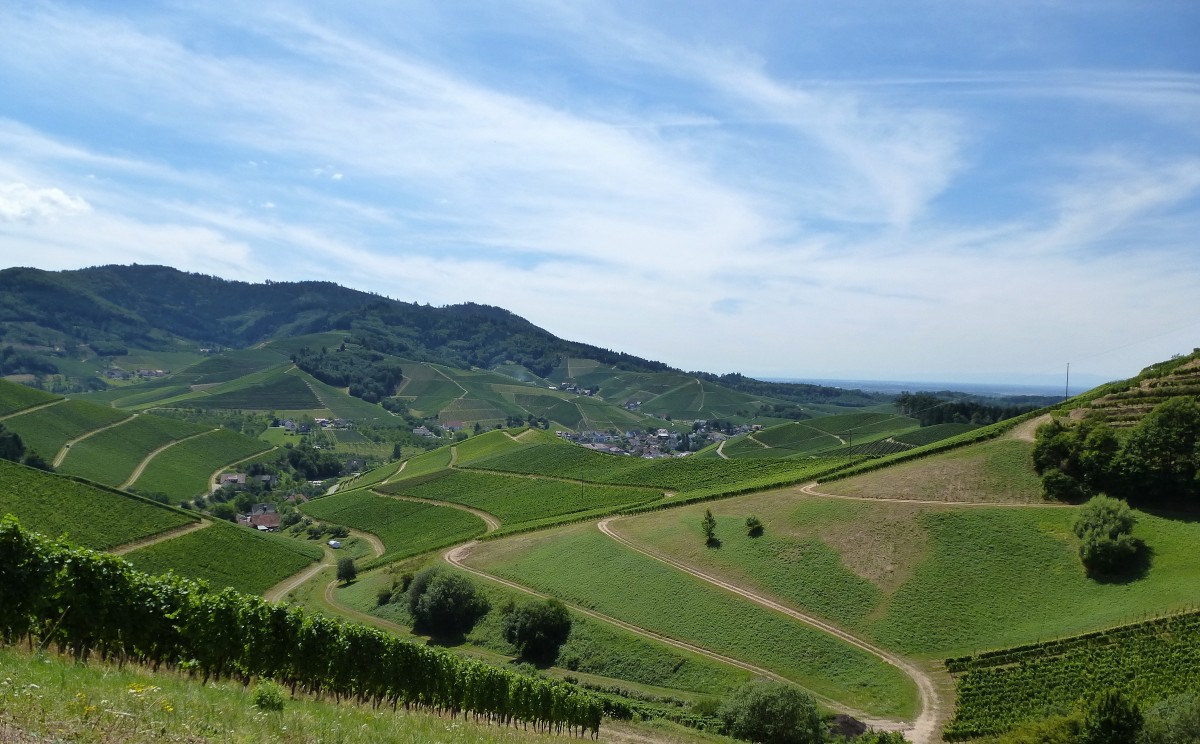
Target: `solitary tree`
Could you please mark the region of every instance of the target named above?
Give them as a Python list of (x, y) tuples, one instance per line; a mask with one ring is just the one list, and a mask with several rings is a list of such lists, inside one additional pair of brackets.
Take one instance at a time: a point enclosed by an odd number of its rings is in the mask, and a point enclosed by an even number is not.
[(747, 530), (747, 534), (751, 537), (757, 537), (762, 535), (764, 531), (764, 526), (761, 520), (755, 515), (751, 515), (746, 518), (745, 525)]
[(719, 715), (725, 721), (728, 732), (736, 737), (766, 744), (820, 744), (823, 739), (823, 728), (819, 712), (812, 698), (794, 686), (767, 682), (753, 682), (738, 688), (721, 707)]
[(706, 539), (706, 544), (711, 546), (718, 543), (715, 532), (716, 526), (716, 521), (710, 509), (706, 509), (702, 522), (702, 529)]
[(1079, 551), (1082, 562), (1090, 573), (1114, 573), (1126, 568), (1143, 547), (1141, 541), (1130, 534), (1137, 518), (1124, 501), (1103, 495), (1094, 496), (1082, 509), (1074, 525), (1074, 531), (1081, 541)]
[(532, 601), (515, 608), (505, 616), (503, 631), (505, 639), (517, 647), (522, 657), (535, 662), (549, 664), (554, 662), (562, 645), (567, 639), (571, 631), (572, 621), (568, 610), (559, 600), (551, 598), (545, 601)]
[(440, 636), (451, 637), (465, 635), (490, 608), (489, 603), (470, 580), (461, 575), (440, 572), (424, 571), (414, 579), (409, 589), (409, 607), (417, 630)]
[(357, 571), (352, 558), (345, 557), (339, 559), (337, 565), (337, 570), (336, 579), (346, 584), (356, 579), (357, 575)]

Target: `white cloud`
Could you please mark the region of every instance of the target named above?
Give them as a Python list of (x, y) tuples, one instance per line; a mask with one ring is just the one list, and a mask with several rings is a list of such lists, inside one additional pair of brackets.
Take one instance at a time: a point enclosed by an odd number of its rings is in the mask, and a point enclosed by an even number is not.
[(10, 222), (51, 220), (89, 211), (91, 208), (87, 201), (77, 196), (70, 195), (58, 188), (35, 188), (23, 183), (16, 182), (4, 183), (0, 182), (0, 221)]

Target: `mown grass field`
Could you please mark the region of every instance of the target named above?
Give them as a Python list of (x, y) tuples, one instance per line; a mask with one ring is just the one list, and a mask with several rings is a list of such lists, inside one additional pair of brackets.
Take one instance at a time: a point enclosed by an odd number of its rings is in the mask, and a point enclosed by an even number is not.
[(375, 534), (384, 544), (386, 551), (373, 565), (427, 552), (468, 540), (483, 533), (486, 526), (478, 517), (459, 509), (401, 500), (373, 494), (364, 490), (354, 490), (320, 498), (303, 505), (301, 510), (312, 517), (329, 523), (343, 525)]
[(98, 550), (109, 549), (195, 522), (197, 517), (130, 495), (98, 487), (0, 460), (0, 515), (10, 513), (16, 516), (23, 526), (55, 538), (64, 536), (74, 544)]
[(485, 472), (453, 470), (431, 479), (422, 478), (386, 484), (379, 489), (383, 493), (458, 503), (492, 513), (507, 527), (516, 527), (524, 523), (547, 520), (553, 518), (650, 502), (662, 498), (661, 490), (633, 487), (618, 487), (556, 479), (534, 478)]
[(174, 441), (205, 431), (206, 427), (186, 421), (145, 414), (141, 414), (120, 425), (100, 432), (73, 445), (59, 467), (59, 472), (78, 476), (116, 487), (124, 483), (143, 459), (156, 449)]
[[(614, 685), (651, 686), (660, 694), (665, 690), (690, 692), (700, 695), (722, 695), (750, 679), (751, 675), (744, 670), (637, 635), (578, 613), (572, 613), (572, 630), (557, 659), (555, 675), (578, 673), (609, 678)], [(489, 600), (491, 610), (465, 638), (467, 644), (512, 657), (517, 656), (517, 649), (503, 638), (503, 609), (509, 602), (517, 605), (534, 599), (530, 595), (469, 575), (470, 579)], [(336, 602), (406, 627), (411, 627), (411, 620), (403, 594), (399, 601), (381, 606), (377, 602), (378, 590), (390, 587), (394, 579), (389, 571), (376, 571), (347, 586), (339, 586), (335, 596)], [(444, 564), (441, 570), (459, 571)]]
[(467, 562), (473, 566), (645, 628), (766, 667), (814, 691), (878, 716), (913, 716), (917, 699), (915, 687), (901, 672), (870, 655), (776, 613), (761, 608), (627, 548), (599, 532), (593, 524), (582, 524), (508, 540), (486, 542), (477, 547)]
[(154, 574), (162, 574), (170, 570), (180, 575), (209, 582), (213, 588), (231, 587), (240, 591), (259, 594), (323, 557), (323, 552), (318, 544), (294, 540), (275, 534), (261, 532), (223, 521), (214, 521), (210, 526), (130, 552), (124, 556), (139, 570)]
[(3, 421), (4, 427), (17, 433), (22, 439), (27, 449), (35, 451), (48, 461), (52, 461), (63, 446), (69, 441), (89, 432), (127, 418), (131, 414), (81, 400), (66, 400), (59, 403), (14, 416)]
[[(823, 617), (893, 650), (932, 659), (1077, 633), (1134, 619), (1148, 612), (1165, 612), (1194, 604), (1200, 580), (1200, 557), (1192, 547), (1200, 540), (1200, 523), (1173, 520), (1142, 513), (1136, 531), (1154, 551), (1153, 564), (1144, 577), (1124, 583), (1102, 583), (1086, 577), (1080, 565), (1072, 529), (1076, 508), (969, 507), (826, 499), (779, 491), (623, 519), (614, 525), (618, 532), (643, 545)], [(705, 508), (714, 511), (721, 548), (706, 549), (699, 524)], [(744, 519), (753, 513), (766, 524), (762, 537), (748, 537)]]
[(226, 429), (220, 429), (171, 446), (153, 458), (133, 485), (141, 493), (162, 493), (176, 500), (188, 499), (207, 492), (212, 474), (218, 469), (240, 460), (269, 449), (265, 443)]
[(56, 400), (59, 396), (28, 386), (0, 379), (0, 416), (7, 415), (27, 408)]

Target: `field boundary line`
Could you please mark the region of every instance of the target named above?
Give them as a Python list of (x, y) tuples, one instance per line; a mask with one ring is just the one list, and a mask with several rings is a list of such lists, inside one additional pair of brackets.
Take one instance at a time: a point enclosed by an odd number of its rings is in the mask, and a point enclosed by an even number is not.
[(63, 403), (69, 399), (63, 398), (31, 406), (0, 416), (0, 421), (6, 420), (30, 413)]
[(912, 737), (913, 744), (931, 744), (945, 714), (943, 702), (933, 679), (930, 675), (902, 657), (891, 653), (829, 623), (770, 599), (763, 595), (737, 586), (682, 562), (645, 548), (618, 534), (609, 525), (620, 517), (609, 517), (598, 522), (597, 527), (601, 532), (629, 549), (679, 570), (761, 606), (787, 616), (819, 631), (826, 633), (879, 659), (903, 672), (916, 684), (921, 704), (921, 710), (915, 722), (902, 729)]
[(76, 438), (68, 441), (62, 446), (52, 462), (52, 466), (57, 469), (65, 458), (70, 452), (72, 446), (94, 435), (107, 430), (127, 423), (131, 421), (139, 415), (137, 412), (115, 422), (87, 432)]
[(486, 528), (485, 534), (496, 531), (501, 525), (499, 518), (489, 512), (462, 504), (454, 502), (420, 498), (416, 497), (383, 493), (374, 489), (370, 489), (370, 493), (380, 497), (436, 506), (442, 506), (456, 509), (470, 513), (484, 521)]
[(176, 445), (194, 438), (206, 435), (219, 429), (212, 429), (193, 434), (167, 443), (152, 451), (141, 461), (130, 476), (118, 487), (122, 490), (127, 489), (134, 484), (143, 473), (145, 469), (153, 459), (164, 451)]
[(133, 551), (188, 534), (211, 526), (213, 521), (203, 518), (195, 522), (159, 533), (155, 535), (118, 546), (108, 551), (112, 555), (123, 555)]

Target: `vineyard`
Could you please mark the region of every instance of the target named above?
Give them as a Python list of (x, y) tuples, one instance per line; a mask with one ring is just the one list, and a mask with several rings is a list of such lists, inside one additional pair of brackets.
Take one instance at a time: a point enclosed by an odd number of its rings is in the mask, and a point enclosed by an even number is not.
[(0, 380), (0, 416), (4, 416), (35, 406), (51, 402), (59, 398), (55, 395), (35, 388), (5, 380)]
[(191, 498), (208, 490), (209, 478), (217, 469), (268, 449), (266, 444), (226, 429), (219, 429), (172, 446), (155, 456), (134, 484), (137, 490), (144, 493), (162, 493), (177, 501)]
[(21, 437), (27, 448), (37, 452), (48, 461), (52, 461), (61, 448), (69, 441), (89, 432), (127, 418), (131, 414), (80, 400), (67, 400), (60, 403), (15, 416), (4, 421), (5, 427), (15, 432)]
[(215, 521), (210, 526), (130, 552), (125, 557), (139, 570), (152, 574), (160, 574), (172, 571), (179, 575), (208, 582), (214, 588), (230, 587), (239, 591), (258, 594), (286, 578), (300, 571), (324, 554), (317, 544), (287, 539), (276, 534), (264, 533), (222, 521)]
[(926, 445), (966, 433), (980, 427), (974, 424), (952, 423), (944, 423), (936, 424), (893, 436), (895, 441), (914, 446)]
[(219, 409), (285, 411), (322, 409), (323, 405), (305, 381), (294, 375), (280, 374), (265, 382), (207, 396), (188, 399), (184, 404), (189, 407)]
[(182, 420), (142, 414), (119, 426), (104, 430), (73, 445), (58, 469), (61, 473), (77, 475), (108, 485), (116, 487), (125, 482), (143, 459), (156, 449), (174, 441), (205, 431), (205, 427)]
[(1145, 705), (1182, 692), (1200, 692), (1200, 614), (1196, 611), (1065, 639), (946, 660), (946, 666), (956, 679), (957, 703), (954, 717), (945, 730), (945, 739), (959, 740), (1003, 732), (1054, 707), (1069, 708), (1078, 701), (1108, 688), (1119, 689), (1135, 702)]
[(302, 506), (302, 511), (313, 518), (369, 532), (380, 538), (386, 549), (384, 555), (374, 561), (375, 565), (426, 552), (468, 540), (483, 533), (486, 525), (479, 518), (467, 512), (454, 508), (401, 500), (373, 494), (364, 490), (355, 490), (319, 498)]
[(571, 686), (515, 673), (403, 641), (380, 630), (335, 621), (313, 613), (230, 590), (214, 593), (180, 577), (152, 578), (114, 557), (66, 547), (21, 530), (13, 519), (0, 521), (0, 635), (9, 642), (52, 643), (84, 662), (91, 656), (174, 666), (186, 660), (205, 680), (267, 678), (306, 692), (353, 696), (378, 705), (427, 707), (456, 714), (467, 710), (504, 725), (522, 721), (546, 729), (598, 732), (603, 710), (599, 700)]
[(447, 472), (444, 476), (422, 482), (404, 481), (383, 486), (380, 492), (464, 504), (496, 515), (506, 527), (514, 527), (526, 522), (541, 521), (575, 513), (606, 510), (658, 500), (662, 495), (660, 491), (645, 488), (608, 486), (562, 479), (533, 479), (526, 477), (459, 470)]
[(111, 548), (189, 524), (197, 519), (186, 513), (121, 492), (98, 487), (0, 460), (0, 515), (13, 514), (31, 529), (50, 535), (63, 536), (74, 544), (99, 550)]

